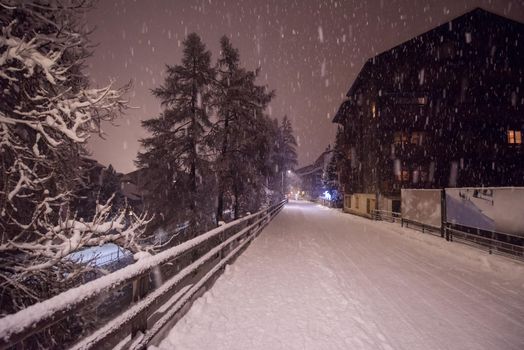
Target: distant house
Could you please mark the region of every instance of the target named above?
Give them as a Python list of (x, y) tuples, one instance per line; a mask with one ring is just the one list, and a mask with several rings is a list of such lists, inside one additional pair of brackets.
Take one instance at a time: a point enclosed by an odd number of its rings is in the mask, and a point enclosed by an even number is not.
[(101, 164), (96, 160), (92, 158), (88, 157), (82, 157), (81, 162), (79, 167), (81, 171), (82, 177), (81, 176), (82, 185), (87, 186), (92, 184), (101, 185), (103, 180), (103, 174), (106, 168), (105, 166)]
[(102, 185), (104, 172), (106, 168), (96, 160), (88, 157), (82, 157), (79, 161), (78, 167), (80, 175), (78, 178), (78, 186), (75, 190), (72, 204), (74, 208), (77, 217), (87, 220), (91, 220), (95, 214), (97, 200), (100, 189)]
[(322, 178), (332, 156), (333, 151), (328, 147), (316, 160), (313, 164), (305, 166), (296, 170), (295, 173), (300, 179), (301, 181), (302, 190), (305, 192), (305, 196), (310, 199), (316, 199), (324, 193), (322, 182)]
[(522, 146), (524, 125), (524, 25), (478, 8), (399, 45), (368, 60), (347, 93), (347, 100), (342, 103), (332, 122), (342, 125), (344, 132), (342, 151), (345, 156), (339, 167), (341, 182), (346, 195), (359, 194), (367, 203), (355, 203), (355, 198), (347, 200), (346, 207), (366, 205), (368, 211), (379, 206), (390, 210), (397, 206), (401, 188), (433, 188), (475, 186), (524, 186), (524, 151)]
[(94, 214), (96, 201), (100, 200), (105, 201), (114, 193), (113, 205), (116, 211), (123, 207), (126, 203), (139, 213), (143, 208), (142, 192), (140, 188), (140, 169), (124, 175), (113, 171), (112, 166), (106, 167), (96, 160), (88, 157), (83, 157), (81, 162), (80, 169), (82, 174), (80, 187), (75, 194), (77, 198), (75, 204), (79, 215), (85, 219), (90, 219)]
[(139, 169), (129, 173), (121, 175), (120, 180), (122, 193), (128, 202), (134, 209), (139, 211), (143, 210), (143, 191), (141, 188), (142, 184), (141, 177), (144, 171)]

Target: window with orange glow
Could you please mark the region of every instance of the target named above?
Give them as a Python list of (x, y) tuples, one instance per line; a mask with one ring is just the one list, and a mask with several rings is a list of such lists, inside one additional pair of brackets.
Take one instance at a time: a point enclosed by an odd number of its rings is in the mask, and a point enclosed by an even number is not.
[(522, 142), (522, 134), (520, 130), (508, 130), (507, 133), (507, 140), (508, 144), (521, 144)]

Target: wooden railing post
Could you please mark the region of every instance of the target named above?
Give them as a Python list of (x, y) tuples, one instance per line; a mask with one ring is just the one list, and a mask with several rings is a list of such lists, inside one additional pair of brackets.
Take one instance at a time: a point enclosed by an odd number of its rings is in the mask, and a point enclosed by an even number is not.
[[(445, 189), (442, 189), (441, 192), (441, 236), (443, 239), (446, 233), (447, 214), (446, 203), (446, 194)], [(449, 240), (446, 234), (446, 240), (450, 241)]]
[[(132, 298), (133, 304), (143, 299), (147, 294), (149, 290), (149, 274), (145, 274), (133, 282), (133, 289)], [(148, 317), (146, 313), (142, 313), (133, 321), (132, 326), (131, 336), (134, 337), (140, 332), (144, 334), (147, 329), (147, 319)]]

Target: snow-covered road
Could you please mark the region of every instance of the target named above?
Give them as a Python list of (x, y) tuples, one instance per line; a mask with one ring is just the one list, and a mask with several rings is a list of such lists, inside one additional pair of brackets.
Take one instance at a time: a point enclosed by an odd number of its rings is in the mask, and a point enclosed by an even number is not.
[(221, 276), (212, 289), (199, 299), (160, 345), (161, 349), (431, 349), (524, 349), (524, 266), (465, 246), (384, 222), (375, 222), (304, 202), (291, 202), (268, 226), (239, 259)]

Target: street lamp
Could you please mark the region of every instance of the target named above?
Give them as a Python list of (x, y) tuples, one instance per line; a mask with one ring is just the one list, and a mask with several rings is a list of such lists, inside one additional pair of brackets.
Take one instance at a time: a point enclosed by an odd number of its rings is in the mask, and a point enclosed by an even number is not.
[(281, 175), (282, 179), (281, 179), (282, 195), (285, 195), (284, 186), (284, 172), (282, 172)]
[(282, 184), (281, 183), (282, 187), (282, 194), (285, 195), (284, 180), (284, 175), (286, 172), (289, 176), (292, 172), (292, 171), (288, 169), (287, 171), (282, 172), (282, 182), (281, 180)]

